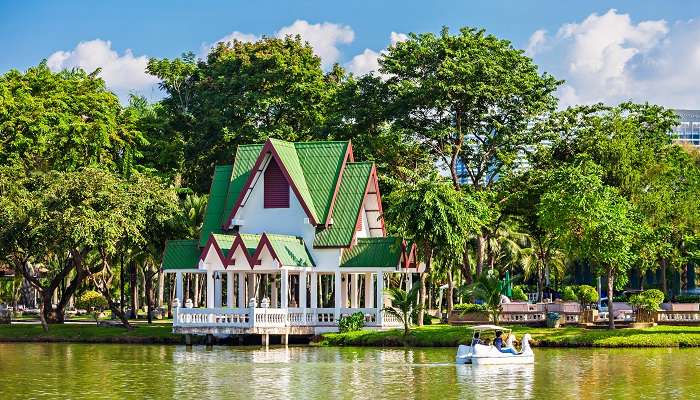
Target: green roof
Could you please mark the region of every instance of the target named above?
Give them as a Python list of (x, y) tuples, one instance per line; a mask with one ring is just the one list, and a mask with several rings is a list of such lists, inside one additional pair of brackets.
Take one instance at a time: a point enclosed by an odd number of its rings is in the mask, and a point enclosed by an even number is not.
[(168, 240), (166, 244), (162, 265), (164, 270), (189, 269), (197, 268), (198, 262), (200, 255), (200, 250), (197, 241), (193, 240)]
[(302, 142), (294, 144), (295, 146), (305, 179), (313, 201), (315, 209), (319, 218), (318, 223), (325, 223), (329, 212), (335, 190), (340, 174), (349, 144), (349, 142)]
[(224, 256), (227, 256), (235, 238), (235, 235), (221, 234), (212, 234), (212, 235), (219, 246)]
[(373, 164), (369, 162), (361, 162), (357, 163), (347, 163), (343, 174), (332, 216), (333, 221), (333, 225), (317, 232), (314, 242), (314, 247), (347, 247), (351, 243), (356, 226), (357, 220), (364, 198), (365, 191), (371, 174)]
[(316, 210), (311, 193), (307, 184), (307, 180), (304, 174), (296, 148), (294, 143), (274, 139), (270, 139), (270, 141), (277, 152), (284, 167), (287, 171), (298, 191), (303, 201), (307, 206), (312, 216), (317, 222), (321, 222), (319, 219), (319, 214)]
[(304, 243), (303, 239), (293, 236), (284, 235), (266, 234), (274, 251), (282, 264), (286, 266), (311, 267), (315, 265)]
[(240, 234), (241, 238), (243, 241), (249, 255), (253, 255), (259, 243), (261, 235), (251, 234)]
[(225, 166), (216, 166), (214, 174), (206, 209), (200, 234), (199, 245), (201, 248), (205, 245), (211, 233), (218, 233), (222, 231), (221, 226), (222, 215), (230, 211), (225, 210), (225, 204), (231, 176), (233, 168), (230, 164)]
[(242, 145), (238, 146), (236, 154), (225, 204), (224, 212), (221, 217), (220, 225), (224, 225), (244, 185), (247, 180), (254, 165), (263, 147), (263, 144), (255, 144), (251, 145)]
[(357, 244), (351, 248), (344, 251), (343, 254), (340, 267), (365, 267), (394, 268), (399, 264), (402, 254), (401, 239), (396, 237), (373, 237), (371, 238), (358, 238)]

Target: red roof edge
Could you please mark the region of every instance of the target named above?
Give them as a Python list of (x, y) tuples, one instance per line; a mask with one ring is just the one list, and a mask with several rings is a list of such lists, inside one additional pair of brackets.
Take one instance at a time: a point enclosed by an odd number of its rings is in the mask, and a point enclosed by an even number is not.
[(224, 266), (226, 265), (225, 262), (226, 257), (224, 255), (219, 245), (211, 233), (207, 242), (204, 247), (199, 259), (200, 261), (204, 261), (209, 250), (212, 245), (214, 246), (221, 261)]
[(240, 235), (241, 234), (236, 234), (228, 255), (225, 260), (224, 265), (225, 270), (232, 262), (233, 258), (236, 248), (240, 247), (250, 266), (252, 266), (254, 262), (252, 256), (248, 253), (247, 248)]
[(267, 246), (273, 259), (277, 260), (281, 268), (282, 264), (278, 256), (275, 252), (268, 237), (265, 232), (261, 236), (260, 241), (252, 257), (253, 261), (251, 264), (251, 269), (258, 263), (260, 255), (264, 247)]
[(313, 226), (318, 224), (311, 212), (291, 177), (270, 139), (268, 139), (265, 143), (246, 181), (239, 194), (236, 202), (224, 225), (221, 227), (225, 230), (228, 230), (232, 220), (240, 207), (246, 194), (250, 187), (267, 153), (271, 153), (277, 162), (282, 172), (310, 220)]

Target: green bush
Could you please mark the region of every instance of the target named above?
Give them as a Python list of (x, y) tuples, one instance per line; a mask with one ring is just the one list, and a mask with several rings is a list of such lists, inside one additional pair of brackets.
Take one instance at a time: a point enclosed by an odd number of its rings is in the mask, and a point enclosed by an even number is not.
[(573, 288), (570, 286), (566, 286), (562, 291), (561, 296), (563, 301), (578, 301), (578, 297), (575, 292)]
[(680, 303), (700, 303), (700, 295), (679, 295), (675, 297), (675, 302)]
[(461, 311), (463, 314), (477, 312), (485, 312), (487, 311), (486, 306), (482, 304), (464, 303), (462, 304), (458, 304), (454, 306), (454, 310), (457, 311)]
[(658, 310), (660, 305), (664, 299), (664, 293), (657, 289), (649, 289), (637, 294), (630, 296), (629, 302), (632, 307), (634, 307), (637, 317), (637, 322), (649, 322), (653, 320), (653, 313)]
[(349, 316), (344, 316), (340, 318), (339, 325), (339, 332), (343, 333), (347, 332), (360, 331), (364, 326), (364, 314), (361, 312), (356, 312)]
[(599, 299), (598, 293), (594, 287), (587, 285), (579, 285), (576, 289), (575, 293), (579, 301), (584, 308), (589, 305), (597, 302)]
[(528, 297), (524, 291), (521, 286), (514, 286), (512, 292), (511, 300), (516, 301), (528, 301)]
[(82, 294), (78, 299), (75, 306), (88, 310), (102, 310), (108, 306), (107, 302), (105, 298), (99, 293), (93, 290), (89, 290)]

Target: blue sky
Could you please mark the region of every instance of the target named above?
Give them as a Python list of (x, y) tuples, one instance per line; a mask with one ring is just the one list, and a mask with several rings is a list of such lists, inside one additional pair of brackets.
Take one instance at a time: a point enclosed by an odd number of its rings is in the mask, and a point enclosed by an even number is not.
[(454, 28), (465, 26), (482, 27), (528, 51), (543, 69), (568, 82), (559, 92), (564, 105), (597, 101), (615, 102), (627, 99), (658, 102), (671, 107), (700, 107), (696, 94), (700, 85), (693, 82), (700, 72), (700, 23), (694, 20), (700, 15), (700, 1), (497, 1), (348, 1), (344, 2), (314, 1), (259, 1), (255, 2), (191, 1), (108, 2), (68, 1), (64, 2), (0, 1), (0, 73), (13, 68), (23, 70), (48, 57), (53, 69), (102, 66), (107, 84), (123, 98), (131, 90), (154, 98), (159, 96), (151, 78), (138, 75), (146, 57), (174, 57), (189, 49), (203, 55), (207, 45), (223, 38), (235, 37), (252, 40), (264, 34), (300, 33), (315, 46), (325, 65), (338, 62), (357, 73), (371, 72), (381, 51), (408, 32), (437, 31), (444, 25)]

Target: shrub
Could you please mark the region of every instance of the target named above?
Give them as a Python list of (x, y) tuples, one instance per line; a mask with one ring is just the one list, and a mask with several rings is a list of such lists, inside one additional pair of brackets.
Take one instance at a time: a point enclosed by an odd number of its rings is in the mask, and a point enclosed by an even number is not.
[(339, 333), (358, 331), (364, 327), (364, 314), (361, 312), (356, 312), (351, 315), (341, 317), (339, 321)]
[(478, 312), (485, 312), (487, 311), (486, 306), (482, 304), (464, 303), (462, 304), (458, 304), (454, 306), (454, 310), (456, 311), (460, 311), (463, 313), (462, 314)]
[(100, 311), (107, 307), (107, 302), (105, 298), (99, 293), (93, 290), (89, 290), (82, 294), (78, 299), (75, 305), (79, 308), (83, 308), (89, 310), (95, 309)]
[(700, 295), (679, 295), (675, 297), (675, 302), (680, 303), (700, 303)]
[(512, 291), (512, 295), (511, 300), (516, 301), (528, 301), (528, 297), (524, 291), (521, 286), (514, 286)]
[(577, 288), (575, 293), (579, 301), (583, 308), (585, 308), (591, 304), (596, 303), (599, 299), (598, 293), (594, 287), (587, 285), (581, 285), (577, 287)]
[(578, 301), (578, 297), (575, 292), (573, 288), (570, 286), (566, 286), (562, 291), (561, 296), (563, 301)]
[(650, 289), (631, 296), (629, 300), (630, 305), (635, 308), (636, 317), (638, 322), (649, 322), (653, 320), (653, 313), (659, 309), (659, 305), (664, 301), (664, 293), (657, 289)]

